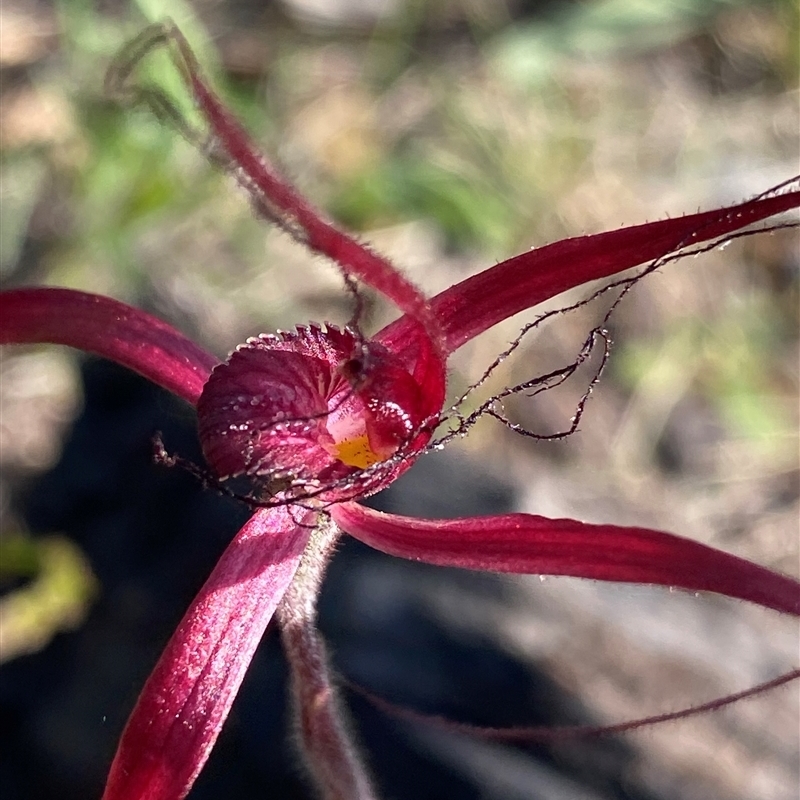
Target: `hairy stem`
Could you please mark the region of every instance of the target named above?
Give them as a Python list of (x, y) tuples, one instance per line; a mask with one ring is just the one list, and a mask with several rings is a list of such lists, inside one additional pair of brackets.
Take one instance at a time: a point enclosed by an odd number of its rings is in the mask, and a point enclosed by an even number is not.
[(330, 518), (323, 518), (312, 535), (294, 579), (277, 610), (277, 617), (287, 658), (291, 669), (291, 688), (300, 749), (309, 770), (324, 800), (377, 800), (377, 796), (357, 747), (334, 682), (323, 640), (316, 627), (318, 595), (325, 570), (341, 532)]

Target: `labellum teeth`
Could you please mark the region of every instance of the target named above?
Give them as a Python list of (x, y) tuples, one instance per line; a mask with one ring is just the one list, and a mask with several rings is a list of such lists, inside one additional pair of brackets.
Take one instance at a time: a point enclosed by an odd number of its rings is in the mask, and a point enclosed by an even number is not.
[[(332, 487), (324, 498), (337, 500), (336, 486), (347, 486), (351, 496), (378, 490), (405, 468), (430, 437), (419, 432), (420, 424), (439, 408), (430, 409), (431, 401), (441, 404), (439, 396), (427, 396), (404, 364), (379, 343), (363, 341), (353, 330), (311, 323), (294, 331), (252, 337), (234, 350), (227, 362), (214, 369), (198, 402), (199, 433), (205, 457), (220, 479), (242, 476), (268, 479), (262, 488), (268, 495), (301, 484)], [(403, 459), (391, 458), (402, 448)], [(359, 483), (359, 473), (366, 469), (363, 482)], [(387, 461), (385, 471), (378, 466)]]

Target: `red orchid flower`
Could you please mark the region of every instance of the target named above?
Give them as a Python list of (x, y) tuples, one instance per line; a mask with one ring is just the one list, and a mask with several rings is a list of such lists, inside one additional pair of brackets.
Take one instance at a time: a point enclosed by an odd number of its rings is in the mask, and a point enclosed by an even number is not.
[(115, 80), (125, 90), (136, 59), (156, 44), (169, 46), (211, 133), (211, 156), (227, 167), (247, 191), (257, 211), (339, 266), (351, 289), (355, 279), (384, 294), (404, 315), (369, 339), (356, 328), (300, 327), (294, 332), (250, 338), (223, 363), (159, 319), (110, 298), (59, 288), (26, 288), (0, 293), (0, 343), (60, 343), (101, 355), (138, 372), (196, 407), (203, 451), (217, 482), (243, 478), (257, 489), (248, 497), (257, 509), (226, 550), (170, 640), (146, 684), (122, 736), (104, 794), (105, 800), (177, 800), (186, 796), (211, 751), (256, 648), (273, 615), (277, 616), (291, 664), (301, 732), (309, 765), (325, 797), (368, 798), (376, 796), (346, 731), (327, 669), (324, 648), (314, 628), (315, 600), (325, 565), (340, 530), (384, 552), (429, 563), (501, 572), (565, 575), (611, 581), (640, 582), (727, 595), (793, 615), (800, 615), (800, 582), (713, 548), (664, 532), (518, 514), (450, 520), (423, 520), (372, 511), (356, 501), (385, 487), (426, 451), (441, 420), (446, 391), (446, 359), (461, 345), (502, 320), (573, 287), (650, 262), (650, 270), (690, 247), (713, 241), (800, 205), (799, 179), (740, 205), (558, 242), (505, 261), (428, 299), (387, 261), (324, 220), (267, 162), (209, 89), (186, 42), (173, 25), (150, 27), (131, 47)]

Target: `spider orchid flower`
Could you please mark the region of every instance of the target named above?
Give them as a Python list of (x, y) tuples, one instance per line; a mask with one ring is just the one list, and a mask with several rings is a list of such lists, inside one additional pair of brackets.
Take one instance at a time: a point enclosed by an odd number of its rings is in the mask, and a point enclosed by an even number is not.
[(445, 403), (447, 358), (460, 346), (497, 323), (573, 287), (645, 264), (657, 265), (683, 251), (729, 236), (749, 225), (800, 206), (798, 179), (740, 205), (556, 242), (506, 260), (428, 299), (387, 261), (330, 224), (276, 172), (210, 90), (186, 42), (169, 23), (148, 29), (123, 57), (114, 88), (131, 91), (128, 81), (139, 57), (154, 45), (168, 46), (211, 132), (212, 157), (228, 168), (249, 194), (256, 211), (338, 265), (349, 285), (356, 280), (385, 295), (403, 315), (368, 339), (358, 329), (315, 326), (249, 339), (222, 362), (163, 321), (111, 298), (60, 288), (22, 288), (0, 293), (0, 343), (58, 343), (109, 358), (143, 375), (196, 407), (201, 444), (210, 469), (220, 483), (236, 477), (258, 488), (249, 498), (256, 511), (229, 545), (173, 635), (143, 689), (122, 736), (106, 786), (104, 800), (177, 800), (186, 796), (209, 755), (267, 624), (276, 615), (292, 667), (300, 730), (310, 768), (326, 797), (371, 798), (376, 794), (351, 745), (327, 671), (324, 649), (314, 629), (315, 597), (333, 541), (342, 531), (385, 553), (435, 564), (498, 572), (565, 575), (601, 580), (657, 584), (697, 592), (714, 592), (794, 615), (800, 614), (800, 582), (740, 558), (670, 533), (521, 514), (441, 521), (391, 515), (371, 510), (357, 502), (391, 483), (429, 447)]

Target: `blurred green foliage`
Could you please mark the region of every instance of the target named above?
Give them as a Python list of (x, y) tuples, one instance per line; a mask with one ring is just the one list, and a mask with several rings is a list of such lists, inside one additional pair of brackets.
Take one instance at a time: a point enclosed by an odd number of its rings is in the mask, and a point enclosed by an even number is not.
[(96, 581), (85, 557), (75, 543), (61, 536), (54, 536), (33, 538), (20, 531), (5, 531), (0, 540), (0, 584), (5, 590), (0, 598), (0, 663), (43, 648), (56, 633), (76, 627), (84, 620), (97, 589)]
[[(407, 2), (372, 24), (305, 20), (292, 16), (292, 3), (217, 8), (214, 4), (141, 0), (103, 11), (88, 0), (62, 0), (56, 6), (53, 48), (30, 61), (20, 82), (4, 90), (23, 110), (4, 115), (1, 274), (10, 281), (55, 283), (104, 292), (135, 302), (152, 294), (162, 313), (194, 316), (209, 345), (224, 351), (240, 333), (230, 319), (241, 317), (268, 328), (278, 292), (301, 284), (299, 274), (227, 180), (194, 147), (143, 108), (127, 109), (103, 95), (104, 76), (122, 47), (148, 22), (171, 15), (183, 30), (219, 93), (304, 190), (344, 224), (362, 233), (423, 219), (436, 226), (443, 242), (430, 270), (446, 270), (441, 284), (470, 269), (548, 240), (742, 197), (753, 189), (764, 189), (773, 174), (763, 165), (792, 165), (798, 142), (785, 92), (796, 89), (798, 6), (790, 0), (604, 0), (592, 3), (555, 3), (525, 15), (513, 4)], [(768, 431), (784, 423), (759, 399), (769, 393), (769, 377), (758, 365), (769, 363), (780, 318), (758, 306), (724, 317), (693, 357), (708, 365), (703, 391), (715, 397), (721, 414), (741, 431)], [(193, 121), (198, 122), (166, 53), (155, 53), (141, 64), (136, 79), (159, 86)], [(644, 374), (647, 355), (633, 353), (621, 368), (629, 382)], [(227, 311), (214, 335), (206, 311), (211, 305)], [(734, 329), (753, 351), (748, 357), (728, 343)], [(701, 335), (679, 323), (666, 335), (694, 339)]]
[[(377, 120), (372, 157), (343, 174), (325, 175), (325, 164), (310, 164), (311, 178), (330, 210), (346, 224), (365, 230), (422, 216), (437, 221), (451, 247), (463, 251), (476, 248), (500, 255), (536, 235), (537, 218), (550, 217), (553, 196), (568, 191), (592, 168), (601, 119), (591, 97), (581, 97), (565, 79), (564, 62), (593, 64), (674, 45), (714, 31), (714, 20), (731, 9), (749, 8), (744, 0), (609, 0), (587, 4), (556, 4), (535, 17), (512, 19), (500, 11), (479, 13), (468, 4), (459, 9), (468, 23), (466, 40), (444, 51), (426, 46), (423, 32), (436, 18), (435, 3), (409, 2), (370, 31), (340, 33), (299, 26), (277, 13), (263, 19), (264, 52), (247, 76), (228, 75), (200, 7), (176, 0), (163, 3), (139, 1), (105, 15), (87, 0), (63, 0), (58, 5), (59, 51), (33, 70), (33, 85), (65, 99), (71, 129), (35, 147), (4, 147), (3, 164), (11, 190), (4, 195), (4, 271), (9, 273), (42, 185), (41, 157), (49, 161), (70, 217), (53, 279), (79, 284), (84, 269), (96, 274), (98, 260), (112, 262), (122, 285), (137, 284), (135, 242), (155, 219), (184, 219), (201, 206), (217, 202), (221, 183), (207, 166), (166, 127), (143, 111), (127, 112), (102, 96), (102, 76), (118, 51), (149, 20), (170, 16), (177, 20), (218, 89), (259, 139), (267, 134), (286, 150), (285, 134), (324, 92), (319, 75), (302, 74), (304, 63), (323, 67), (327, 49), (344, 48), (355, 76), (331, 75), (331, 83), (352, 82), (365, 94), (365, 103), (377, 103), (407, 88), (429, 106), (410, 123), (403, 118)], [(146, 64), (161, 88), (181, 98), (179, 82), (163, 53)], [(796, 31), (798, 14), (793, 2), (765, 3), (769, 19)], [(783, 44), (784, 52), (756, 54), (777, 70), (790, 69), (797, 49)], [(624, 118), (633, 112), (621, 104), (616, 123), (643, 128), (650, 119)], [(552, 217), (541, 226), (548, 238), (561, 232)], [(313, 149), (296, 156), (314, 159)]]
[[(703, 399), (716, 413), (732, 439), (745, 438), (754, 442), (764, 457), (774, 456), (778, 462), (796, 428), (796, 409), (785, 371), (795, 332), (786, 330), (771, 312), (769, 296), (762, 291), (725, 299), (716, 317), (708, 320), (699, 319), (695, 316), (676, 318), (670, 328), (656, 341), (641, 339), (622, 342), (612, 366), (617, 380), (631, 392), (638, 391), (646, 384), (648, 396), (652, 398), (674, 395), (671, 403), (674, 408), (682, 397), (692, 394)], [(682, 387), (676, 394), (675, 387)]]

